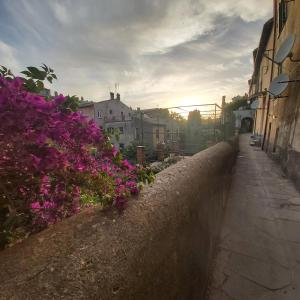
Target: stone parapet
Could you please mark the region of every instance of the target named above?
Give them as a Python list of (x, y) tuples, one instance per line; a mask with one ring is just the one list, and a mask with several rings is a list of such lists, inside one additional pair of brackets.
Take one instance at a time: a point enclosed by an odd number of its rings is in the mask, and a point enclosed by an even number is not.
[(235, 160), (237, 149), (236, 139), (229, 142), (222, 142), (189, 158), (185, 159), (161, 172), (153, 185), (146, 188), (139, 197), (130, 200), (128, 208), (120, 215), (112, 211), (102, 211), (98, 208), (88, 209), (77, 215), (63, 221), (40, 233), (30, 237), (25, 241), (1, 252), (0, 257), (0, 299), (136, 299), (140, 300), (145, 299), (201, 299), (207, 284), (209, 271), (220, 229), (222, 217), (231, 180), (231, 171)]

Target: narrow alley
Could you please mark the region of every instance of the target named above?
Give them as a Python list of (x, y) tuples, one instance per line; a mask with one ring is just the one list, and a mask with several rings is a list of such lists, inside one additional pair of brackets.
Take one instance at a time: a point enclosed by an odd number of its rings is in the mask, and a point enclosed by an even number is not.
[(300, 195), (291, 182), (285, 177), (278, 164), (274, 162), (259, 148), (249, 146), (250, 135), (240, 135), (240, 150), (237, 161), (235, 172), (224, 218), (222, 229), (209, 296), (210, 300), (245, 300), (249, 299), (264, 300), (294, 300), (299, 299), (300, 291)]

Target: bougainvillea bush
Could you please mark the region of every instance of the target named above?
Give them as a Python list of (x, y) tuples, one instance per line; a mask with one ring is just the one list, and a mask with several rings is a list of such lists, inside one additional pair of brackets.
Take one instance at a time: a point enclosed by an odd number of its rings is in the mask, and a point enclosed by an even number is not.
[(145, 176), (140, 167), (133, 166), (125, 160), (121, 156), (110, 142), (108, 137), (93, 122), (79, 113), (66, 109), (64, 105), (65, 97), (61, 95), (49, 100), (25, 90), (21, 78), (15, 78), (10, 80), (0, 77), (0, 221), (0, 239), (2, 246), (10, 241), (11, 236), (25, 233), (29, 234), (41, 230), (51, 224), (77, 213), (83, 208), (98, 204), (105, 206), (116, 206), (119, 210), (123, 209), (129, 196), (139, 192), (138, 180), (141, 175)]

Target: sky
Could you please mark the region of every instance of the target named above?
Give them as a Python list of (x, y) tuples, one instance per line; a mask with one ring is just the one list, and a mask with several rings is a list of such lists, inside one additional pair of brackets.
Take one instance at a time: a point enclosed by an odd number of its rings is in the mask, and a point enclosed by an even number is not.
[(127, 104), (133, 107), (149, 108), (221, 102), (222, 95), (226, 95), (228, 100), (238, 94), (244, 94), (248, 89), (247, 82), (252, 72), (252, 50), (257, 47), (263, 25), (272, 14), (272, 0), (80, 0), (0, 0), (0, 64), (9, 67), (15, 74), (29, 66), (38, 66), (44, 63), (54, 69), (59, 79), (50, 88), (64, 94), (82, 96), (88, 100), (99, 101), (108, 99), (109, 91), (115, 91), (115, 83), (118, 83), (121, 99)]

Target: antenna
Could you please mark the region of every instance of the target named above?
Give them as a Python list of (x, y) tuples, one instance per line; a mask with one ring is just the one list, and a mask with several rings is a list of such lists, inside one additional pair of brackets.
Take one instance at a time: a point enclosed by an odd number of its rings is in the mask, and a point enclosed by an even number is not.
[(295, 34), (291, 34), (286, 38), (279, 48), (274, 58), (274, 60), (264, 53), (263, 56), (275, 63), (279, 65), (283, 63), (286, 58), (289, 57), (292, 62), (300, 62), (300, 60), (296, 60), (292, 59), (293, 53), (292, 55), (292, 51), (295, 41), (296, 37)]
[(274, 58), (274, 59), (277, 64), (281, 64), (287, 57), (292, 57), (292, 51), (295, 41), (295, 36), (293, 33), (286, 38), (278, 50)]
[(115, 82), (114, 86), (115, 90), (115, 93), (119, 92), (120, 88), (120, 84), (117, 82)]
[(285, 91), (288, 86), (289, 80), (288, 76), (285, 74), (281, 74), (277, 77), (270, 83), (269, 90), (268, 92), (275, 98), (279, 96)]

